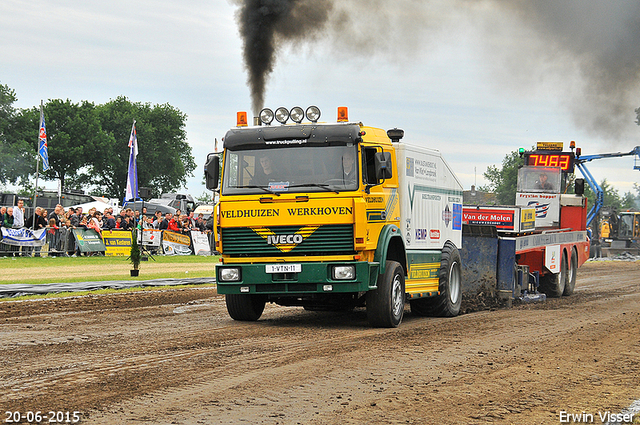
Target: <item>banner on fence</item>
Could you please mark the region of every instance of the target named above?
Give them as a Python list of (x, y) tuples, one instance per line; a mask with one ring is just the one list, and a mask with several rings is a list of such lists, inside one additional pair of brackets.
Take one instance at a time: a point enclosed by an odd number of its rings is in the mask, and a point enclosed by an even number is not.
[(8, 245), (30, 247), (43, 246), (45, 243), (46, 229), (42, 229), (34, 231), (30, 229), (24, 228), (15, 229), (2, 227), (2, 242)]
[(132, 235), (131, 231), (123, 230), (103, 230), (102, 235), (106, 249), (105, 256), (129, 256), (131, 251)]
[(169, 231), (163, 231), (162, 240), (162, 246), (165, 254), (170, 255), (191, 255), (192, 253), (190, 246), (190, 237), (186, 235)]
[(162, 232), (161, 230), (151, 229), (144, 229), (140, 232), (138, 232), (138, 240), (140, 244), (146, 247), (150, 247), (155, 248), (161, 246)]
[(211, 255), (211, 249), (209, 244), (209, 240), (206, 233), (199, 231), (191, 231), (191, 237), (193, 248), (195, 255)]
[(97, 232), (93, 229), (86, 229), (78, 228), (73, 230), (73, 234), (77, 243), (79, 250), (84, 253), (87, 252), (105, 252), (105, 246), (103, 242)]

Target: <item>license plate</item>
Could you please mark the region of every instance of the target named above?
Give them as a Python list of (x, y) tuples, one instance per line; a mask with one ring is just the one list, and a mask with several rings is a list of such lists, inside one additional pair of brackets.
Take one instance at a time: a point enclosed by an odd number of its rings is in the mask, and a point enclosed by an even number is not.
[(301, 264), (266, 264), (266, 273), (297, 273), (301, 272)]

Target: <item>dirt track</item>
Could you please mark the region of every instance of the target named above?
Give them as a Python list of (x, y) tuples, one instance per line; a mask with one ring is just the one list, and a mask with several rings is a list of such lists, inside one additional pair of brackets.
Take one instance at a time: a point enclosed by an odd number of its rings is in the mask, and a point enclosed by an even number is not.
[(5, 424), (8, 411), (79, 411), (84, 424), (207, 424), (211, 423), (318, 424), (558, 424), (561, 411), (592, 414), (599, 424), (598, 412), (618, 413), (640, 397), (640, 262), (593, 262), (579, 269), (575, 295), (538, 304), (465, 314), (455, 318), (419, 318), (407, 313), (399, 329), (369, 329), (364, 309), (349, 313), (320, 313), (269, 305), (258, 323), (236, 323), (227, 316), (223, 298), (211, 288), (129, 293), (50, 300), (0, 303), (0, 413)]

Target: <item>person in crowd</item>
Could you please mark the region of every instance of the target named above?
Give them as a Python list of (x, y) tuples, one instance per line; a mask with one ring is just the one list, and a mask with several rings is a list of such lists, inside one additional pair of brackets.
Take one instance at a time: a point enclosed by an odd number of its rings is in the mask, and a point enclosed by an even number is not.
[(200, 213), (197, 218), (196, 221), (196, 227), (199, 231), (204, 232), (206, 231), (206, 222), (205, 222), (203, 213)]
[(2, 227), (8, 228), (12, 228), (14, 224), (14, 222), (13, 207), (3, 208), (5, 211), (0, 218), (1, 218), (1, 223)]
[(139, 210), (135, 210), (134, 213), (134, 222), (133, 220), (134, 226), (136, 226), (137, 227), (140, 222), (140, 220), (141, 214)]
[(192, 229), (190, 221), (187, 215), (182, 215), (180, 218), (181, 231), (184, 233), (187, 233)]
[(154, 215), (153, 224), (155, 229), (159, 229), (160, 223), (161, 223), (163, 219), (161, 211), (157, 210), (156, 211)]
[[(34, 214), (26, 219), (26, 226), (30, 227), (35, 231), (46, 228), (48, 224), (44, 215), (44, 209), (40, 207), (36, 207)], [(34, 246), (33, 249), (36, 257), (40, 257), (41, 246)], [(22, 247), (27, 249), (23, 249), (23, 255), (31, 256), (31, 250), (26, 247)], [(14, 212), (14, 225), (15, 223), (15, 210)]]
[(99, 211), (95, 211), (93, 215), (89, 219), (87, 225), (88, 228), (93, 229), (97, 232), (100, 237), (102, 237), (101, 233), (102, 231), (102, 215)]
[(7, 210), (7, 207), (3, 207), (5, 206), (1, 207), (0, 208), (0, 218), (4, 217), (5, 214)]
[(13, 210), (14, 219), (14, 223), (13, 227), (16, 228), (20, 228), (25, 227), (25, 214), (24, 201), (21, 199), (19, 199), (16, 206)]
[(148, 216), (143, 216), (142, 229), (154, 229), (154, 222), (152, 217), (151, 216), (147, 217)]
[(181, 228), (179, 224), (179, 216), (176, 214), (171, 217), (171, 218), (168, 224), (168, 226), (167, 230), (175, 232), (180, 232)]
[(172, 214), (170, 213), (166, 213), (165, 216), (164, 220), (160, 223), (158, 229), (161, 230), (167, 230), (169, 226), (169, 224), (172, 219)]
[(59, 228), (60, 227), (64, 219), (64, 209), (61, 204), (57, 204), (54, 210), (54, 214), (49, 218), (53, 218), (56, 220), (56, 224)]
[(76, 212), (75, 214), (70, 217), (70, 219), (72, 227), (79, 227), (80, 223), (82, 219), (83, 215), (82, 213), (83, 209), (82, 207), (77, 207)]
[(210, 216), (206, 221), (205, 226), (206, 231), (211, 232), (213, 231), (213, 227), (215, 218), (215, 214), (213, 211)]
[[(36, 207), (34, 215), (27, 218), (26, 222), (27, 226), (35, 230), (39, 230), (47, 227), (46, 214), (46, 210), (40, 207)], [(14, 223), (15, 221), (15, 210), (14, 212)]]
[(122, 228), (122, 216), (118, 215), (116, 219), (116, 229), (121, 230)]
[(116, 221), (111, 214), (107, 208), (105, 211), (103, 222), (103, 229), (106, 230), (112, 230), (116, 228)]
[[(54, 217), (51, 217), (48, 222), (46, 239), (49, 245), (49, 255), (56, 256), (59, 249), (59, 245), (60, 235), (59, 231), (60, 227), (58, 226)], [(52, 215), (55, 216), (55, 214)]]

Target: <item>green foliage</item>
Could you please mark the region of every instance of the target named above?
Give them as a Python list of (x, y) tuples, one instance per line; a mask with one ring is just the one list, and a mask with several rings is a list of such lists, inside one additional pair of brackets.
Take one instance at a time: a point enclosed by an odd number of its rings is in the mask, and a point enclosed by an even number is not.
[(14, 90), (5, 85), (0, 84), (0, 183), (10, 183), (14, 184), (20, 182), (28, 181), (29, 174), (35, 170), (36, 138), (30, 140), (34, 143), (29, 143), (25, 140), (19, 139), (18, 134), (20, 115), (13, 105), (17, 99)]
[(134, 270), (138, 270), (141, 260), (141, 252), (138, 244), (137, 237), (137, 233), (138, 229), (134, 228), (132, 232), (132, 240), (129, 260), (130, 260)]
[(518, 168), (524, 164), (524, 160), (520, 156), (518, 151), (513, 151), (506, 155), (502, 162), (502, 168), (500, 169), (493, 165), (489, 166), (483, 175), (490, 183), (486, 186), (479, 187), (479, 190), (485, 192), (492, 192), (496, 194), (499, 204), (504, 205), (511, 205), (515, 204), (517, 185)]
[[(61, 180), (63, 189), (76, 188), (92, 189), (93, 193), (120, 199), (125, 193), (129, 154), (128, 144), (132, 123), (136, 120), (139, 153), (137, 159), (139, 186), (152, 188), (155, 193), (172, 192), (186, 185), (187, 177), (192, 176), (196, 166), (185, 132), (186, 115), (169, 104), (154, 105), (147, 103), (132, 103), (123, 95), (103, 105), (96, 105), (87, 101), (75, 103), (58, 99), (49, 100), (43, 107), (47, 129), (50, 170), (40, 175), (43, 180)], [(0, 184), (28, 184), (35, 170), (40, 111), (39, 106), (23, 110), (17, 110), (12, 106), (16, 99), (14, 91), (5, 85), (0, 85)]]
[(122, 96), (98, 107), (98, 113), (102, 128), (110, 137), (109, 142), (98, 147), (100, 151), (96, 156), (101, 159), (92, 164), (91, 168), (94, 179), (92, 183), (99, 187), (107, 196), (120, 197), (125, 193), (129, 152), (128, 143), (132, 125), (135, 118), (138, 141), (138, 156), (137, 161), (139, 186), (153, 188), (156, 193), (175, 191), (186, 184), (187, 176), (191, 176), (196, 166), (190, 147), (186, 141), (185, 125), (187, 116), (169, 104), (151, 106), (149, 103), (131, 103), (126, 97)]

